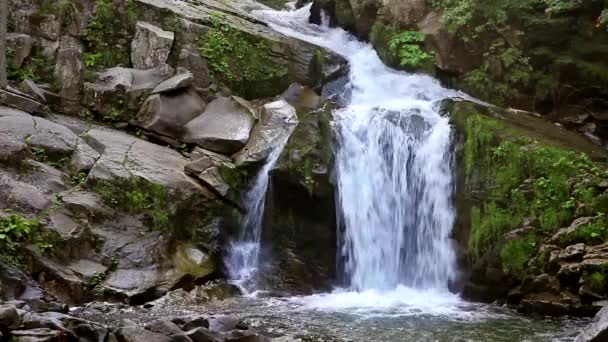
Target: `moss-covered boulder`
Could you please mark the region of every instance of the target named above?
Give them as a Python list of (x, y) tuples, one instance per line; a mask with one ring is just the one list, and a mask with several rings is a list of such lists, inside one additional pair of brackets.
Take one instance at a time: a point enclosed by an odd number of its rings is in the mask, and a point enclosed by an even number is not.
[[(584, 138), (528, 113), (482, 106), (468, 102), (458, 102), (447, 106), (456, 130), (456, 149), (459, 161), (457, 202), (458, 206), (458, 218), (456, 234), (471, 266), (470, 282), (465, 288), (465, 294), (468, 298), (493, 300), (506, 298), (507, 292), (527, 278), (547, 273), (554, 274), (558, 271), (546, 268), (551, 244), (558, 250), (581, 242), (593, 245), (607, 242), (608, 223), (602, 201), (605, 190), (601, 185), (608, 176), (608, 152)], [(563, 282), (561, 286), (565, 289), (571, 284)], [(573, 290), (576, 295), (579, 288), (577, 284)], [(559, 228), (569, 227), (565, 232)], [(581, 217), (588, 217), (583, 223)]]

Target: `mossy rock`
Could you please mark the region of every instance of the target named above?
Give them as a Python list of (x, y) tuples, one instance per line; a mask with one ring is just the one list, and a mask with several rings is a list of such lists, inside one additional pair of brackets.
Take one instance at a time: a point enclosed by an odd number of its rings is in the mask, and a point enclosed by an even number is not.
[[(593, 179), (607, 172), (605, 163), (608, 157), (607, 152), (581, 136), (527, 113), (484, 106), (466, 102), (451, 102), (447, 107), (457, 134), (458, 163), (458, 227), (456, 234), (462, 241), (470, 257), (476, 260), (498, 243), (504, 234), (521, 226), (526, 218), (536, 218), (538, 222), (534, 228), (541, 237), (570, 224), (577, 215), (575, 208), (581, 204), (594, 206), (593, 195), (585, 195), (585, 179)], [(537, 250), (526, 250), (526, 255), (532, 257)], [(520, 269), (523, 261), (519, 260), (514, 268)], [(522, 250), (512, 246), (511, 251)]]

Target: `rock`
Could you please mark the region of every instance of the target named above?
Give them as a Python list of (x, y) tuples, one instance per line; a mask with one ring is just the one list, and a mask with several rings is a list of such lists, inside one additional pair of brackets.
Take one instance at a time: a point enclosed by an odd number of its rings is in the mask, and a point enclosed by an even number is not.
[(39, 102), (36, 101), (25, 94), (16, 91), (0, 89), (0, 104), (6, 105), (12, 107), (16, 109), (30, 113), (41, 113), (46, 110), (45, 106)]
[(162, 65), (156, 68), (145, 70), (141, 70), (118, 67), (108, 69), (101, 72), (96, 75), (96, 79), (94, 83), (88, 82), (84, 84), (84, 92), (83, 103), (91, 110), (102, 115), (104, 118), (128, 120), (131, 118), (130, 112), (138, 110), (142, 102), (152, 91), (157, 86), (165, 80), (173, 76), (174, 71), (169, 65)]
[(167, 319), (159, 319), (146, 324), (145, 328), (150, 331), (171, 337), (171, 342), (192, 342), (192, 340), (175, 324)]
[(185, 166), (186, 173), (195, 177), (219, 195), (223, 197), (227, 196), (231, 186), (227, 184), (222, 175), (217, 163), (208, 157), (204, 157)]
[(241, 150), (249, 140), (249, 136), (255, 121), (255, 113), (250, 104), (244, 100), (233, 96), (231, 97), (221, 97), (211, 102), (202, 114), (188, 123), (185, 127), (185, 133), (183, 137), (183, 141), (196, 144), (202, 147), (218, 153), (231, 154)]
[(608, 307), (604, 307), (598, 312), (590, 323), (583, 330), (575, 339), (574, 342), (600, 342), (608, 340)]
[(579, 311), (582, 310), (580, 300), (577, 296), (567, 291), (563, 291), (562, 293), (556, 294), (544, 292), (526, 295), (521, 301), (518, 307), (518, 311), (525, 313), (533, 313), (551, 316), (561, 316), (567, 314), (575, 314)]
[(17, 308), (13, 305), (9, 304), (0, 305), (0, 331), (5, 331), (5, 329), (15, 329), (21, 325), (21, 320), (17, 311)]
[(174, 40), (174, 33), (166, 31), (149, 23), (139, 21), (136, 25), (136, 29), (135, 36), (131, 44), (131, 61), (135, 69), (145, 69), (154, 68), (166, 63)]
[(210, 86), (209, 71), (208, 62), (201, 55), (198, 51), (194, 51), (187, 49), (182, 49), (180, 52), (178, 62), (178, 66), (186, 69), (192, 73), (194, 79), (193, 84), (197, 87), (202, 88), (206, 88)]
[(188, 331), (199, 328), (205, 328), (205, 329), (209, 328), (209, 322), (207, 318), (203, 316), (197, 315), (187, 316), (175, 317), (172, 322), (180, 326), (183, 331)]
[(220, 342), (225, 340), (217, 334), (211, 332), (204, 328), (196, 328), (186, 331), (185, 335), (194, 342)]
[(15, 330), (11, 331), (11, 335), (19, 342), (50, 342), (55, 341), (62, 335), (63, 335), (61, 331), (54, 330), (46, 328), (35, 328), (37, 329), (21, 330)]
[(212, 332), (226, 332), (234, 330), (240, 327), (240, 321), (237, 316), (229, 315), (219, 315), (221, 316), (216, 316), (209, 319), (209, 330)]
[(85, 72), (85, 66), (82, 57), (83, 46), (80, 42), (68, 36), (64, 36), (61, 40), (55, 63), (54, 78), (60, 88), (59, 94), (61, 98), (61, 110), (66, 113), (71, 114), (79, 114), (81, 109), (80, 103)]
[(135, 125), (162, 135), (176, 139), (180, 139), (186, 132), (186, 125), (194, 119), (200, 116), (203, 112), (207, 104), (193, 89), (186, 90), (168, 94), (155, 94), (151, 96), (145, 101), (137, 115), (136, 119), (132, 123)]
[(12, 60), (12, 65), (17, 68), (21, 68), (25, 60), (31, 55), (34, 44), (34, 39), (30, 36), (26, 34), (20, 33), (7, 33), (6, 41), (8, 49), (9, 47), (14, 53)]
[(30, 80), (24, 80), (20, 85), (20, 89), (25, 93), (30, 96), (34, 99), (42, 104), (47, 104), (47, 95), (56, 99), (59, 95), (47, 91), (41, 88), (34, 82)]
[(152, 94), (163, 93), (167, 93), (189, 87), (193, 84), (194, 79), (193, 74), (189, 72), (185, 72), (175, 76), (165, 81), (157, 86), (152, 92)]
[(302, 112), (303, 113), (309, 112), (320, 108), (322, 104), (322, 99), (315, 91), (308, 87), (306, 87), (296, 83), (294, 83), (283, 93), (281, 97), (291, 105), (295, 108), (298, 113)]
[(53, 13), (48, 13), (50, 14), (46, 15), (39, 25), (40, 29), (40, 34), (45, 38), (51, 40), (58, 40), (60, 36), (61, 32), (61, 28), (62, 24), (59, 18)]
[(117, 336), (121, 341), (126, 342), (171, 342), (173, 338), (158, 333), (152, 332), (136, 326), (129, 326), (118, 329)]
[(571, 223), (569, 227), (560, 229), (555, 233), (551, 239), (551, 242), (558, 245), (566, 243), (570, 243), (585, 242), (583, 241), (575, 241), (571, 240), (571, 237), (575, 231), (584, 226), (592, 222), (594, 218), (592, 217), (581, 217), (576, 219)]
[(251, 134), (251, 137), (244, 148), (239, 153), (234, 156), (235, 163), (237, 166), (261, 161), (267, 158), (275, 147), (285, 143), (295, 128), (298, 124), (298, 119), (296, 111), (291, 105), (284, 100), (279, 100), (264, 105), (260, 121), (256, 125)]

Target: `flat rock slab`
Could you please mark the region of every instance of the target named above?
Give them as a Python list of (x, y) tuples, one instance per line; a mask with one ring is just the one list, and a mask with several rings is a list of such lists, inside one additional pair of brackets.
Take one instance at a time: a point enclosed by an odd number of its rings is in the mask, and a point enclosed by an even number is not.
[(131, 58), (133, 65), (136, 69), (145, 69), (154, 68), (166, 63), (172, 47), (175, 37), (173, 32), (165, 31), (158, 27), (146, 22), (138, 22), (136, 25), (136, 33), (131, 45)]

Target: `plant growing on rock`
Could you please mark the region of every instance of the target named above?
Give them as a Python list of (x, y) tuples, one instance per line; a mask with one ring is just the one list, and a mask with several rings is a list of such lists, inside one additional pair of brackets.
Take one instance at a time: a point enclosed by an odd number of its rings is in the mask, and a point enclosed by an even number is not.
[(389, 51), (397, 56), (402, 67), (411, 68), (422, 68), (427, 70), (431, 70), (433, 66), (432, 63), (433, 59), (433, 55), (423, 50), (422, 44), (425, 39), (425, 35), (422, 33), (414, 31), (404, 31), (391, 38), (389, 45)]
[(41, 223), (35, 219), (30, 219), (18, 214), (10, 214), (5, 216), (0, 216), (0, 257), (13, 264), (20, 264), (22, 260), (21, 247), (23, 243), (33, 243), (43, 252), (52, 247), (50, 240), (52, 240), (48, 234), (41, 233)]

